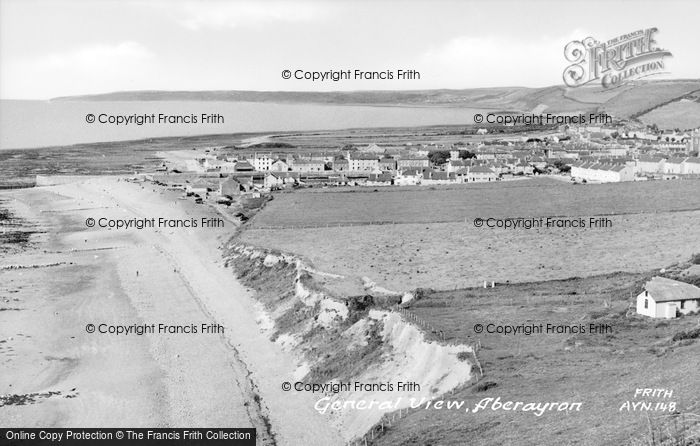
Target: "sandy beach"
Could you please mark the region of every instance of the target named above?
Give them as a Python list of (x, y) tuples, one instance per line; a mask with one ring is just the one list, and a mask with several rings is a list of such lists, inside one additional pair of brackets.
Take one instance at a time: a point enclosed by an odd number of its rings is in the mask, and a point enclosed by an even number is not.
[[(0, 361), (4, 370), (0, 377), (0, 394), (13, 397), (0, 408), (0, 417), (7, 426), (152, 427), (257, 427), (260, 444), (341, 444), (341, 437), (313, 407), (314, 400), (304, 393), (282, 391), (282, 382), (292, 380), (299, 361), (270, 341), (257, 320), (258, 307), (250, 293), (223, 264), (220, 249), (236, 228), (229, 220), (222, 227), (118, 229), (86, 227), (86, 220), (148, 218), (184, 219), (221, 218), (213, 209), (177, 198), (182, 194), (114, 177), (101, 177), (68, 184), (1, 192), (11, 210), (44, 231), (29, 249), (0, 258)], [(86, 332), (88, 323), (99, 327), (159, 324), (198, 327), (199, 333), (109, 334)], [(202, 333), (202, 326), (221, 324), (224, 332)]]

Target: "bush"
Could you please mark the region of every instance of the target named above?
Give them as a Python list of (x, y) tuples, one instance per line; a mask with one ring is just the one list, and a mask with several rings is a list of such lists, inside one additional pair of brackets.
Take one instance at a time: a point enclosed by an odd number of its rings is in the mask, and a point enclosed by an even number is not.
[(477, 392), (483, 392), (497, 386), (497, 383), (496, 383), (492, 381), (481, 381), (474, 387), (474, 391)]
[(674, 342), (677, 341), (688, 340), (700, 338), (700, 328), (696, 328), (688, 331), (682, 331), (675, 334), (672, 339)]

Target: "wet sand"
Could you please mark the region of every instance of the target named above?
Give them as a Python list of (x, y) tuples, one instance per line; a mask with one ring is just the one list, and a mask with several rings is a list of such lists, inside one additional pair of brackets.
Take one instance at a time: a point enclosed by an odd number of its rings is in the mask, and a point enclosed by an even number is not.
[[(257, 427), (263, 444), (340, 444), (342, 438), (313, 407), (314, 400), (308, 395), (282, 391), (282, 382), (292, 380), (299, 361), (270, 341), (257, 322), (255, 300), (223, 264), (219, 247), (228, 240), (235, 228), (228, 220), (223, 228), (115, 229), (85, 227), (85, 219), (146, 217), (183, 219), (221, 216), (208, 207), (177, 199), (179, 195), (153, 186), (127, 182), (112, 176), (68, 184), (2, 192), (12, 210), (46, 231), (30, 249), (0, 258), (0, 308), (0, 362), (4, 371), (0, 377), (0, 395), (17, 395), (0, 409), (0, 416), (7, 426), (146, 427)], [(183, 325), (222, 324), (224, 333), (122, 335), (86, 333), (86, 324), (154, 324)], [(8, 269), (11, 264), (22, 268)]]

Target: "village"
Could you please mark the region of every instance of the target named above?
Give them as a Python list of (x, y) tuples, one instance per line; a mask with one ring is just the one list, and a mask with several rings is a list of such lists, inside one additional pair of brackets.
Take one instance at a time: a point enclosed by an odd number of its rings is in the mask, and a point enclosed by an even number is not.
[(537, 176), (544, 176), (579, 184), (700, 178), (700, 129), (689, 131), (660, 131), (651, 127), (631, 130), (618, 126), (567, 126), (559, 126), (556, 131), (521, 135), (489, 135), (489, 128), (477, 129), (468, 141), (447, 144), (427, 143), (349, 145), (312, 151), (281, 144), (277, 151), (262, 143), (245, 147), (209, 147), (198, 149), (186, 160), (176, 166), (163, 163), (155, 177), (170, 185), (179, 185), (196, 198), (213, 198), (208, 194), (215, 194), (220, 201), (239, 195), (261, 195), (277, 190), (302, 187), (363, 186), (430, 186), (515, 180)]

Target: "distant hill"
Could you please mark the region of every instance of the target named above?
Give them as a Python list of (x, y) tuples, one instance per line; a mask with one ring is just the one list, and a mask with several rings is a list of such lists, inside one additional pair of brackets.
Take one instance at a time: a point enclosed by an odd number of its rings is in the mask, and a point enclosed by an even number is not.
[[(325, 104), (344, 105), (425, 106), (448, 106), (483, 109), (492, 109), (502, 111), (567, 113), (604, 111), (616, 117), (626, 119), (636, 119), (651, 124), (649, 116), (667, 126), (679, 115), (676, 103), (699, 102), (700, 79), (688, 80), (636, 81), (612, 90), (603, 89), (600, 85), (571, 88), (555, 86), (541, 88), (507, 87), (454, 90), (368, 91), (333, 92), (235, 91), (131, 91), (92, 95), (54, 98), (53, 101), (221, 101)], [(700, 116), (684, 116), (684, 128), (700, 126)], [(666, 117), (665, 109), (671, 110)]]

